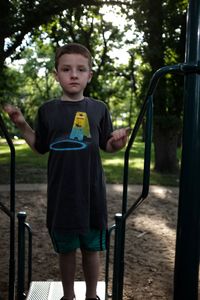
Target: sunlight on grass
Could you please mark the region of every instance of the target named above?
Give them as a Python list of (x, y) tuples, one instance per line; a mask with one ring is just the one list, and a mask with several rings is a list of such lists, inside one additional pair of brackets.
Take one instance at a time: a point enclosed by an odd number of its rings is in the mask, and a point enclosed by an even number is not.
[[(31, 182), (43, 182), (44, 178), (42, 174), (46, 174), (47, 167), (48, 153), (44, 155), (35, 154), (23, 140), (13, 140), (15, 148), (16, 158), (16, 164), (17, 182), (27, 182), (28, 179)], [(106, 153), (101, 150), (101, 156), (107, 183), (123, 183), (124, 161), (124, 149), (116, 153)], [(132, 148), (130, 152), (129, 161), (129, 184), (141, 184), (143, 179), (144, 155), (144, 143), (142, 142), (136, 141)], [(178, 182), (178, 175), (166, 174), (161, 174), (157, 173), (153, 170), (154, 164), (154, 159), (153, 146), (152, 151), (151, 169), (150, 180), (151, 184), (156, 184), (177, 186)], [(5, 141), (6, 140), (0, 139), (0, 166), (2, 174), (9, 172), (10, 156), (10, 150)]]
[[(48, 154), (44, 155), (41, 155), (33, 152), (29, 147), (24, 141), (25, 140), (13, 140), (13, 143), (15, 148), (16, 164), (19, 165), (26, 165), (31, 167), (29, 168), (37, 168), (39, 167), (46, 168), (46, 166)], [(10, 150), (8, 146), (6, 144), (4, 140), (0, 139), (0, 164), (9, 164), (10, 158)]]
[(106, 166), (109, 165), (109, 166), (114, 165), (122, 166), (123, 164), (123, 160), (119, 158), (114, 158), (110, 159), (104, 159), (103, 163), (105, 167)]
[[(103, 160), (103, 164), (105, 167), (108, 166), (122, 166), (123, 168), (124, 164), (124, 159), (122, 158), (113, 158), (111, 159), (105, 159)], [(131, 158), (133, 159), (129, 159), (129, 167), (135, 167), (141, 169), (142, 169), (144, 164), (144, 160), (141, 158)]]
[(0, 147), (0, 153), (3, 154), (9, 154), (10, 153), (10, 149), (9, 148), (5, 148), (1, 147), (3, 148)]

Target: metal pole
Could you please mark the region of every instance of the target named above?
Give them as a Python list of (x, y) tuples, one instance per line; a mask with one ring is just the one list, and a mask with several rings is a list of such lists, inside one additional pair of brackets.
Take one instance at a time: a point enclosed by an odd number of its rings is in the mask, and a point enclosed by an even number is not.
[(15, 297), (15, 149), (11, 138), (8, 132), (2, 117), (0, 113), (0, 127), (5, 137), (9, 147), (10, 151), (10, 210), (8, 214), (10, 217), (10, 248), (9, 269), (9, 289), (8, 298), (9, 300), (13, 300)]
[(10, 252), (9, 273), (9, 300), (13, 300), (15, 296), (15, 149), (13, 144), (11, 140), (10, 139), (9, 144), (11, 153), (10, 156), (11, 157), (10, 164), (10, 211), (12, 215), (10, 219)]
[(17, 298), (18, 300), (22, 300), (25, 299), (24, 289), (25, 275), (25, 227), (26, 213), (24, 212), (19, 212), (17, 216), (18, 218), (18, 277), (17, 294)]
[(115, 239), (114, 252), (113, 271), (113, 276), (112, 295), (112, 300), (122, 300), (123, 294), (122, 296), (123, 289), (122, 285), (123, 285), (124, 264), (122, 252), (123, 250), (123, 245), (122, 240), (124, 237), (124, 228), (121, 226), (125, 224), (124, 223), (122, 219), (122, 215), (123, 214), (119, 213), (115, 215), (115, 225), (116, 223), (115, 232)]
[[(199, 264), (200, 242), (200, 182), (199, 178), (200, 166), (200, 74), (187, 74), (185, 78), (184, 105), (183, 136), (183, 144), (180, 182), (180, 186), (177, 229), (175, 266), (174, 275), (174, 300), (194, 300), (198, 299), (198, 282)], [(190, 0), (188, 14), (187, 25), (186, 48), (186, 63), (190, 63), (198, 65), (200, 61), (200, 0)]]

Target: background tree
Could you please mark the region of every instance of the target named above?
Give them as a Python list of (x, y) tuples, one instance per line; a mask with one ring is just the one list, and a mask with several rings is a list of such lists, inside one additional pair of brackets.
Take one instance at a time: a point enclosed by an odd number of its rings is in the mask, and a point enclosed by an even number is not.
[[(145, 77), (140, 93), (142, 96), (147, 88), (147, 82), (155, 71), (165, 65), (179, 63), (184, 61), (185, 35), (185, 28), (187, 1), (181, 0), (174, 1), (170, 0), (165, 1), (161, 0), (154, 1), (148, 0), (135, 0), (133, 7), (133, 15), (138, 29), (143, 35), (143, 41), (140, 50), (141, 55), (145, 64), (150, 66), (145, 68)], [(168, 75), (160, 81), (157, 91), (154, 98), (154, 137), (153, 137), (155, 152), (155, 169), (160, 172), (176, 172), (178, 169), (178, 164), (176, 152), (177, 150), (177, 143), (181, 128), (182, 108), (182, 91), (183, 79)]]
[(111, 5), (125, 5), (129, 4), (129, 0), (127, 2), (110, 0), (106, 1), (92, 0), (77, 0), (71, 1), (59, 0), (55, 1), (51, 0), (1, 0), (0, 3), (0, 76), (2, 79), (0, 83), (0, 91), (2, 91), (6, 83), (6, 74), (4, 73), (5, 67), (5, 60), (10, 57), (13, 59), (19, 58), (22, 50), (26, 47), (29, 41), (26, 39), (27, 35), (31, 37), (35, 30), (40, 26), (44, 24), (48, 24), (51, 20), (53, 16), (57, 15), (63, 11), (68, 9), (80, 7), (80, 5), (101, 6), (106, 4)]
[[(131, 58), (128, 66), (123, 65), (116, 67), (110, 53), (115, 45), (121, 47), (124, 42), (120, 32), (112, 26), (112, 22), (105, 22), (97, 9), (105, 4), (120, 4), (120, 1), (95, 1), (91, 0), (67, 2), (63, 0), (53, 1), (46, 0), (34, 1), (21, 0), (9, 1), (1, 0), (0, 5), (0, 73), (2, 79), (0, 84), (1, 100), (5, 98), (5, 89), (7, 92), (9, 85), (5, 60), (8, 56), (12, 60), (22, 57), (22, 53), (29, 56), (30, 63), (26, 65), (24, 72), (28, 78), (26, 88), (21, 94), (26, 96), (27, 114), (31, 117), (33, 113), (32, 102), (43, 101), (48, 97), (57, 93), (56, 87), (51, 84), (52, 77), (49, 77), (50, 66), (45, 57), (45, 50), (42, 55), (39, 50), (43, 48), (44, 44), (50, 45), (48, 56), (52, 54), (58, 44), (70, 41), (76, 41), (84, 43), (90, 50), (94, 57), (94, 78), (86, 93), (102, 99), (114, 110), (113, 115), (124, 122), (128, 120), (130, 125), (133, 114), (133, 104), (137, 101), (139, 107), (147, 88), (147, 84), (153, 72), (165, 65), (183, 61), (185, 33), (185, 17), (187, 0), (177, 0), (174, 4), (173, 0), (160, 0), (152, 2), (148, 0), (125, 1), (126, 5), (132, 5), (132, 9), (126, 9), (125, 5), (121, 5), (121, 12), (127, 15), (128, 22), (126, 26), (127, 32), (132, 25), (130, 21), (134, 18), (137, 26), (137, 35), (133, 34), (133, 38), (127, 42), (127, 47), (132, 48)], [(182, 79), (178, 79), (169, 75), (160, 82), (158, 90), (155, 96), (154, 109), (155, 113), (154, 124), (155, 170), (162, 172), (175, 172), (178, 166), (176, 157), (177, 141), (181, 128), (182, 106), (182, 98), (180, 85)], [(37, 56), (30, 57), (30, 53), (22, 51), (30, 45), (38, 52)], [(37, 69), (42, 67), (45, 72), (41, 78), (38, 73)], [(138, 57), (141, 62), (141, 67), (137, 66)], [(35, 74), (32, 68), (33, 64), (36, 70)], [(119, 103), (118, 98), (122, 99), (123, 103)], [(124, 110), (128, 107), (129, 112)], [(41, 56), (43, 63), (39, 60)]]
[(95, 97), (101, 97), (103, 100), (108, 94), (108, 85), (106, 94), (103, 93), (105, 87), (102, 87), (103, 81), (99, 85), (99, 78), (103, 76), (103, 77), (106, 82), (106, 77), (115, 70), (114, 64), (114, 60), (109, 56), (109, 52), (114, 48), (119, 48), (122, 44), (122, 34), (116, 26), (113, 26), (111, 22), (106, 22), (103, 18), (103, 16), (100, 12), (99, 7), (88, 7), (80, 4), (79, 8), (68, 9), (58, 16), (55, 16), (50, 24), (42, 26), (36, 31), (35, 38), (36, 42), (44, 41), (44, 36), (50, 40), (54, 52), (57, 47), (70, 42), (77, 42), (85, 45), (91, 52), (93, 59), (93, 69), (94, 73), (93, 78), (92, 85), (88, 86), (86, 91), (86, 95), (92, 94)]
[[(93, 55), (94, 60), (93, 65), (94, 74), (92, 82), (86, 91), (86, 95), (101, 99), (108, 105), (113, 113), (113, 120), (123, 120), (125, 123), (130, 115), (126, 108), (133, 110), (133, 106), (129, 107), (130, 95), (130, 77), (125, 76), (119, 69), (114, 62), (115, 58), (110, 58), (110, 52), (115, 48), (120, 48), (122, 45), (122, 40), (123, 34), (119, 29), (110, 22), (106, 22), (97, 7), (89, 7), (81, 6), (77, 8), (70, 9), (53, 18), (51, 23), (39, 27), (34, 33), (32, 37), (32, 44), (24, 50), (21, 56), (26, 62), (23, 66), (24, 84), (24, 99), (20, 99), (18, 104), (24, 111), (29, 122), (33, 124), (38, 106), (47, 100), (56, 96), (60, 96), (61, 91), (56, 84), (52, 76), (54, 65), (55, 48), (66, 43), (73, 42), (78, 42), (86, 45)], [(12, 96), (9, 102), (12, 102)], [(120, 66), (123, 68), (128, 66)]]

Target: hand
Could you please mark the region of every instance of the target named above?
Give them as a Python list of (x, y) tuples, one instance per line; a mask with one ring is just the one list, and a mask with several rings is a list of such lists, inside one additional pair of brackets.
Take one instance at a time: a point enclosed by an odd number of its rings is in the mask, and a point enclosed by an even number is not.
[(23, 125), (25, 122), (25, 120), (23, 115), (20, 109), (19, 108), (9, 104), (6, 104), (3, 108), (6, 113), (7, 111), (7, 113), (9, 116), (12, 122), (18, 126)]
[(130, 128), (128, 127), (126, 128), (124, 128), (118, 129), (112, 132), (111, 137), (108, 141), (107, 144), (107, 151), (111, 152), (116, 151), (121, 149), (126, 145), (129, 133), (130, 133)]
[(26, 121), (20, 109), (19, 108), (9, 104), (6, 104), (4, 107), (5, 113), (6, 111), (11, 120), (19, 129), (23, 137), (27, 143), (31, 148), (33, 151), (37, 152), (36, 148), (35, 147), (35, 133), (34, 131), (29, 125)]

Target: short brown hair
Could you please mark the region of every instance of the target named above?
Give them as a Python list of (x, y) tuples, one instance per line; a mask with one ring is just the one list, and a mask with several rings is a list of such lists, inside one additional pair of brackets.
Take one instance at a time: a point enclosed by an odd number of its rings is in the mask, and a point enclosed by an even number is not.
[(80, 44), (76, 43), (71, 43), (60, 47), (56, 50), (55, 57), (55, 69), (57, 70), (59, 62), (60, 57), (65, 54), (78, 54), (82, 55), (88, 59), (88, 61), (90, 69), (92, 68), (92, 59), (90, 51), (84, 46)]

